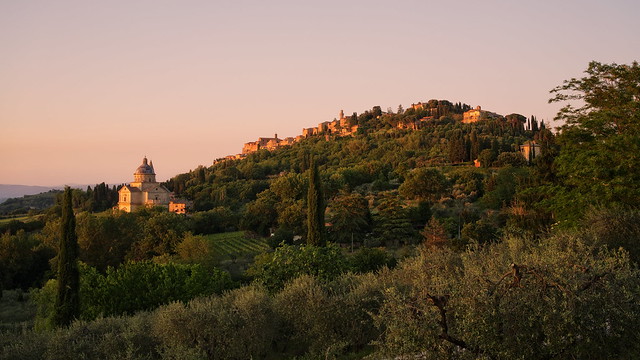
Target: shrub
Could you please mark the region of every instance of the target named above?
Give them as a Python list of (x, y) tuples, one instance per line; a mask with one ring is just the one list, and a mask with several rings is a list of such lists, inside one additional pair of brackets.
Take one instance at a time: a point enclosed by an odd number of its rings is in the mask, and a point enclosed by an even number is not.
[[(80, 318), (84, 320), (92, 320), (99, 316), (131, 314), (141, 310), (150, 310), (173, 301), (181, 301), (185, 302), (198, 296), (217, 294), (234, 286), (228, 273), (218, 269), (208, 271), (198, 265), (166, 264), (162, 265), (149, 262), (130, 262), (116, 269), (109, 268), (104, 276), (93, 268), (85, 265), (81, 265), (81, 283), (80, 296), (82, 300)], [(52, 305), (55, 294), (56, 280), (51, 280), (40, 290), (35, 292), (34, 296), (38, 305), (38, 314), (36, 320), (36, 327), (40, 329), (50, 328), (51, 322)]]
[(384, 333), (380, 342), (382, 354), (420, 354), (426, 358), (525, 358), (530, 359), (557, 358), (637, 358), (640, 354), (639, 340), (640, 294), (637, 290), (640, 283), (639, 270), (632, 266), (625, 252), (594, 248), (585, 244), (584, 240), (572, 235), (552, 237), (539, 245), (517, 239), (511, 239), (463, 253), (455, 253), (447, 249), (423, 251), (421, 255), (404, 263), (393, 275), (395, 285), (386, 291), (383, 307), (375, 322)]
[(382, 291), (374, 275), (360, 275), (346, 274), (329, 283), (324, 283), (309, 275), (303, 275), (288, 283), (282, 291), (275, 295), (275, 308), (283, 322), (282, 332), (285, 336), (280, 351), (294, 355), (311, 354), (328, 356), (339, 355), (360, 350), (379, 336), (380, 332), (375, 327), (369, 312), (377, 312), (382, 302)]
[(176, 303), (160, 308), (153, 313), (152, 331), (154, 338), (164, 345), (164, 353), (180, 358), (176, 354), (218, 359), (235, 359), (264, 358), (269, 351), (277, 333), (278, 323), (273, 311), (272, 301), (265, 290), (259, 287), (250, 286), (231, 291), (222, 295), (196, 299), (186, 304)]
[(390, 267), (394, 267), (396, 263), (395, 258), (389, 254), (384, 249), (376, 248), (362, 248), (349, 258), (352, 270), (359, 273), (376, 271), (385, 266)]
[(527, 159), (519, 152), (503, 152), (498, 155), (497, 159), (494, 163), (495, 166), (503, 167), (504, 166), (511, 166), (518, 167), (527, 165)]
[(97, 359), (137, 359), (150, 358), (158, 356), (155, 350), (158, 344), (149, 334), (150, 330), (149, 313), (140, 313), (132, 317), (117, 317), (101, 318), (90, 322), (76, 321), (68, 328), (51, 333), (45, 356), (48, 359), (76, 359), (80, 358)]
[(283, 288), (284, 284), (288, 281), (305, 274), (315, 276), (324, 281), (330, 281), (348, 270), (348, 264), (345, 257), (337, 246), (330, 244), (325, 247), (320, 247), (308, 245), (297, 246), (287, 245), (276, 248), (272, 253), (265, 253), (257, 256), (253, 265), (247, 270), (247, 274), (253, 278), (255, 282), (264, 286), (271, 291), (275, 291)]

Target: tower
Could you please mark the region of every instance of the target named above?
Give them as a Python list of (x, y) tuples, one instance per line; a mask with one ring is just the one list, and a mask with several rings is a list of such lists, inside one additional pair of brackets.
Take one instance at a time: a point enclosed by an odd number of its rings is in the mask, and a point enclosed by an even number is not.
[(143, 158), (143, 163), (138, 167), (134, 173), (134, 183), (145, 183), (149, 182), (156, 183), (156, 175), (153, 166), (152, 162), (149, 164), (146, 157)]

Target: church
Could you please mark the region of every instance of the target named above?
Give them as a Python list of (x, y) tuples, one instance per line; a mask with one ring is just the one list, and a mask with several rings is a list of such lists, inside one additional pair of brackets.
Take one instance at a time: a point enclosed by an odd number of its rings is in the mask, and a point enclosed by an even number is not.
[(128, 212), (132, 212), (141, 207), (146, 207), (157, 206), (168, 207), (170, 211), (181, 213), (185, 213), (185, 203), (172, 201), (172, 195), (170, 191), (162, 185), (156, 181), (156, 174), (153, 166), (153, 162), (149, 162), (145, 156), (142, 163), (134, 173), (134, 181), (128, 185), (124, 185), (119, 191), (119, 196), (118, 209)]

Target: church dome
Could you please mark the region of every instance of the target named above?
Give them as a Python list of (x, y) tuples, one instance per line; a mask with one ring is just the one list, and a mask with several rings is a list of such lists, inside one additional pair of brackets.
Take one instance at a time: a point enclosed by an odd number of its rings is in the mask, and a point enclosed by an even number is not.
[(153, 165), (149, 165), (147, 161), (147, 158), (145, 157), (142, 164), (137, 168), (134, 174), (135, 175), (155, 175)]

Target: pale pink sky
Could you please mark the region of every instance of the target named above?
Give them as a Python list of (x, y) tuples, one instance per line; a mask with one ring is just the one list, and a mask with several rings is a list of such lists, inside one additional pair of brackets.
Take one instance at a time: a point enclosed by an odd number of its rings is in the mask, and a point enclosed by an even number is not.
[(52, 185), (128, 182), (145, 154), (154, 162), (159, 181), (241, 151), (242, 144), (262, 136), (296, 136), (302, 129), (336, 117), (341, 108), (348, 114), (379, 106), (386, 109), (434, 98), (466, 103), (503, 114), (515, 112), (551, 121), (558, 107), (547, 103), (549, 90), (567, 78), (580, 76), (590, 60), (625, 63), (640, 59), (640, 2), (634, 0), (582, 1), (348, 1), (240, 1), (22, 1), (0, 0), (0, 184)]

